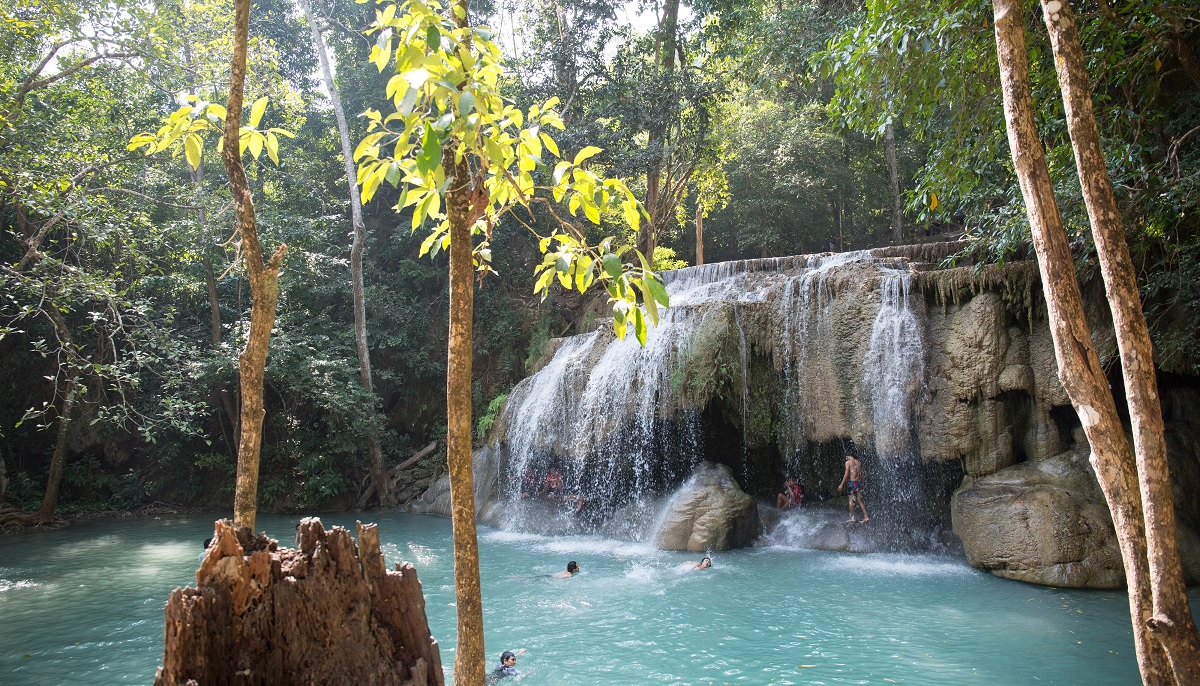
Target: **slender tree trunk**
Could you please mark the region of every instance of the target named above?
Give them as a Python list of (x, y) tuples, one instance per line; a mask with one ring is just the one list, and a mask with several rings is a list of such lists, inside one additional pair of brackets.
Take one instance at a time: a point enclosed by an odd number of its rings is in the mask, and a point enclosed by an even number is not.
[(703, 222), (704, 220), (703, 209), (698, 207), (696, 211), (696, 216), (695, 220), (696, 228), (696, 266), (704, 264), (703, 231)]
[[(471, 423), (473, 280), (469, 187), (464, 183), (448, 190), (446, 202), (450, 225), (451, 243), (449, 260), (450, 304), (447, 379), (447, 456), (451, 488), (451, 515), (454, 541), (455, 583), (458, 623), (458, 639), (454, 671), (456, 684), (483, 686), (485, 671), (485, 658), (483, 640), (483, 623), (475, 513), (471, 442)], [(470, 179), (470, 172), (464, 161), (451, 165), (456, 179)], [(454, 159), (451, 148), (446, 154), (448, 159)]]
[(1152, 637), (1162, 645), (1169, 659), (1177, 684), (1200, 684), (1200, 641), (1189, 605), (1179, 552), (1163, 424), (1150, 338), (1142, 308), (1134, 269), (1107, 170), (1091, 100), (1091, 88), (1075, 20), (1069, 4), (1061, 0), (1042, 0), (1043, 15), (1049, 32), (1080, 181), (1112, 314), (1120, 354), (1143, 506), (1153, 609), (1149, 625)]
[[(471, 423), (472, 414), (473, 298), (474, 275), (472, 235), (472, 173), (465, 157), (456, 161), (457, 141), (451, 139), (443, 155), (453, 180), (446, 194), (446, 210), (451, 241), (449, 252), (449, 329), (447, 363), (447, 460), (450, 481), (451, 513), (455, 566), (454, 575), (457, 617), (457, 644), (454, 668), (454, 682), (462, 686), (484, 686), (486, 666), (479, 558), (475, 516)], [(455, 0), (454, 7), (461, 8), (461, 16), (455, 15), (459, 28), (468, 27), (468, 0)]]
[[(330, 94), (338, 129), (349, 193), (353, 233), (351, 264), (355, 340), (360, 372), (360, 381), (363, 388), (374, 398), (370, 357), (367, 337), (363, 267), (363, 253), (365, 237), (365, 227), (362, 215), (361, 201), (354, 168), (353, 153), (347, 122), (325, 45), (308, 0), (300, 0), (300, 4), (306, 16), (322, 69), (323, 76)], [(371, 454), (371, 472), (381, 506), (390, 507), (395, 504), (390, 489), (390, 483), (377, 430), (372, 430), (369, 437), (369, 446)]]
[(236, 207), (238, 231), (251, 289), (251, 314), (248, 340), (239, 360), (241, 395), (241, 411), (237, 477), (235, 493), (234, 520), (235, 527), (254, 530), (257, 504), (257, 489), (264, 409), (263, 400), (263, 384), (266, 362), (277, 302), (279, 269), (288, 248), (281, 243), (265, 264), (257, 233), (255, 212), (249, 187), (241, 160), (239, 142), (247, 55), (250, 0), (235, 0), (234, 46), (230, 72), (230, 86), (224, 130), (223, 159)]
[(34, 524), (45, 524), (53, 521), (67, 453), (67, 441), (71, 418), (77, 398), (78, 374), (72, 361), (74, 353), (70, 330), (55, 303), (50, 303), (46, 311), (51, 320), (61, 347), (64, 352), (64, 359), (68, 369), (67, 376), (56, 434), (55, 446), (48, 474), (46, 488), (43, 499), (38, 511), (32, 517)]
[(898, 171), (897, 156), (894, 127), (889, 123), (885, 128), (885, 148), (888, 168), (889, 184), (893, 198), (892, 229), (893, 239), (896, 244), (900, 244), (903, 240), (903, 214)]
[[(667, 156), (660, 151), (655, 153), (656, 159), (647, 173), (647, 190), (644, 204), (650, 219), (639, 227), (636, 246), (648, 260), (653, 261), (653, 253), (657, 243), (657, 233), (669, 215), (664, 206), (670, 196), (669, 189), (664, 193), (663, 170)], [(656, 36), (658, 76), (664, 86), (670, 82), (676, 66), (679, 0), (665, 0), (663, 16)], [(665, 147), (667, 132), (670, 125), (669, 118), (664, 114), (663, 120), (653, 124), (648, 134), (648, 148)], [(665, 103), (663, 107), (673, 107)]]
[[(220, 345), (222, 332), (215, 274), (211, 262), (208, 258), (204, 258), (203, 262), (206, 272), (206, 278), (210, 308), (210, 324), (211, 338), (214, 349)], [(229, 447), (236, 461), (237, 451), (237, 446), (240, 440), (240, 425), (237, 405), (227, 389), (223, 388), (218, 393), (224, 413), (233, 433), (233, 443)], [(201, 221), (203, 224), (203, 209), (201, 209)]]
[(1053, 193), (1053, 188), (1034, 118), (1025, 45), (1022, 0), (993, 0), (997, 46), (1009, 143), (1032, 230), (1049, 315), (1059, 377), (1078, 414), (1092, 449), (1091, 460), (1112, 515), (1126, 572), (1136, 654), (1145, 684), (1172, 684), (1164, 654), (1151, 639), (1147, 623), (1151, 616), (1152, 606), (1143, 515), (1132, 451), (1125, 435), (1102, 367), (1092, 344), (1067, 238)]

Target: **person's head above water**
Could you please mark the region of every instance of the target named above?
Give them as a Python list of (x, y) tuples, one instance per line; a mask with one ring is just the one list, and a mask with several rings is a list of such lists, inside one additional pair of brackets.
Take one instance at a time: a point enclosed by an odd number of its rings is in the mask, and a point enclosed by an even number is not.
[(579, 569), (577, 562), (572, 560), (568, 562), (567, 566), (566, 571), (572, 574), (577, 573)]
[(700, 568), (708, 568), (712, 566), (712, 562), (710, 557), (704, 557), (700, 563)]
[(511, 666), (515, 664), (516, 660), (516, 656), (513, 652), (509, 651), (504, 651), (501, 656), (500, 660), (503, 665), (507, 666)]

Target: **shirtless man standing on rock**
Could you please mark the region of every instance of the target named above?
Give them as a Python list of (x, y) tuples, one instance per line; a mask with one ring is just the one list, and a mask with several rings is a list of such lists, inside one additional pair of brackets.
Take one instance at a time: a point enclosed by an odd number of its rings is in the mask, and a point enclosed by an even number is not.
[(850, 517), (846, 523), (857, 523), (855, 516), (855, 498), (863, 515), (862, 523), (868, 523), (870, 519), (862, 499), (862, 486), (861, 482), (862, 466), (860, 461), (848, 453), (845, 457), (845, 468), (843, 477), (838, 489), (839, 493), (845, 489), (848, 495)]

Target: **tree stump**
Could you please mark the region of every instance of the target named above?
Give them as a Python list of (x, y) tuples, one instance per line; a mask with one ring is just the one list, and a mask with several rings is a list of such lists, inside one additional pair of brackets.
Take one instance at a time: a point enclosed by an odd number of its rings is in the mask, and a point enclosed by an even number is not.
[(306, 518), (299, 523), (296, 549), (279, 548), (277, 542), (262, 535), (252, 539), (246, 529), (239, 536), (229, 520), (216, 521), (214, 538), (196, 574), (197, 588), (177, 588), (171, 593), (166, 608), (164, 659), (155, 676), (155, 686), (194, 685), (355, 684), (387, 686), (441, 686), (444, 682), (438, 644), (430, 635), (421, 585), (411, 563), (397, 563), (395, 572), (385, 568), (376, 525), (357, 524), (358, 546), (348, 530), (336, 526), (327, 533), (317, 518)]

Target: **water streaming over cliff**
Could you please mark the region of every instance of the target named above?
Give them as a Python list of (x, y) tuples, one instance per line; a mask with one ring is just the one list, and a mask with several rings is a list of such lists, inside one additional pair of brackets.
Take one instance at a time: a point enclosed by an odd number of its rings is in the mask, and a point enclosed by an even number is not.
[[(910, 456), (912, 412), (924, 385), (923, 334), (924, 301), (913, 293), (908, 263), (900, 258), (881, 259), (864, 252), (728, 262), (689, 268), (663, 274), (672, 302), (642, 348), (634, 339), (616, 340), (603, 323), (599, 330), (563, 340), (548, 364), (513, 389), (498, 424), (499, 434), (488, 469), (494, 470), (498, 498), (512, 506), (539, 492), (551, 465), (563, 471), (569, 497), (586, 497), (590, 522), (600, 527), (614, 519), (644, 520), (625, 534), (643, 537), (646, 519), (653, 519), (661, 498), (680, 485), (702, 459), (727, 463), (747, 490), (753, 485), (747, 447), (776, 441), (783, 457), (794, 461), (812, 445), (835, 439), (859, 440), (882, 460)], [(741, 434), (736, 455), (713, 455), (712, 435), (733, 430)], [(859, 295), (848, 300), (866, 326), (849, 322), (837, 294), (851, 285)], [(500, 520), (516, 529), (530, 527), (529, 512), (514, 506)], [(779, 394), (778, 408), (751, 407), (770, 391)], [(731, 427), (721, 428), (715, 407), (724, 403)], [(845, 368), (862, 366), (863, 372), (853, 384), (847, 384)], [(860, 418), (875, 428), (863, 437), (854, 433)], [(773, 368), (773, 388), (763, 388), (763, 375)], [(556, 515), (564, 526), (575, 518)]]

